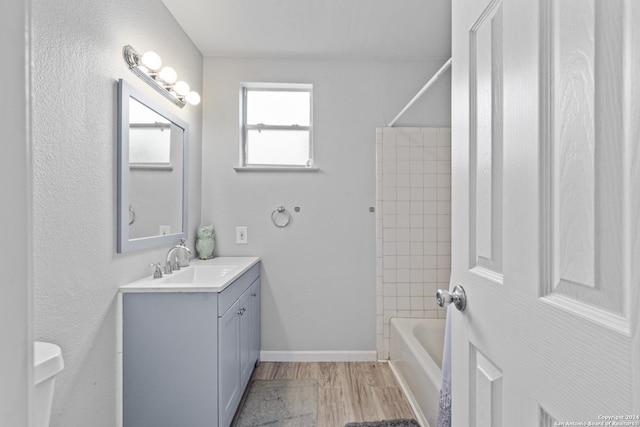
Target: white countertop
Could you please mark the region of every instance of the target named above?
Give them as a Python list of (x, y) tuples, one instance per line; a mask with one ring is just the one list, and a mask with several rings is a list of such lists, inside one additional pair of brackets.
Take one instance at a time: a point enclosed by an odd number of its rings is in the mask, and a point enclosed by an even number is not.
[[(140, 280), (124, 285), (120, 287), (120, 292), (127, 293), (152, 292), (213, 292), (217, 293), (222, 291), (235, 280), (260, 261), (260, 257), (218, 257), (208, 260), (192, 259), (189, 267), (184, 267), (179, 271), (166, 275), (159, 279), (155, 279), (150, 275)], [(206, 267), (208, 266), (216, 266), (220, 267), (221, 275), (214, 277), (209, 276), (206, 282), (200, 281), (198, 282), (185, 280), (185, 283), (179, 283), (182, 277), (187, 278), (191, 278), (196, 277), (195, 272), (198, 271), (198, 267)]]

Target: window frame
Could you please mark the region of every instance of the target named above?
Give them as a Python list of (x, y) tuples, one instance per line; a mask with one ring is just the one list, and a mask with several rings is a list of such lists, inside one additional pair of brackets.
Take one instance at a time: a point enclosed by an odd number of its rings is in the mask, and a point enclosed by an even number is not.
[[(313, 85), (304, 83), (266, 83), (244, 82), (240, 84), (240, 157), (239, 161), (240, 165), (236, 170), (244, 169), (263, 170), (318, 170), (314, 165), (313, 110)], [(283, 125), (247, 124), (247, 95), (249, 91), (284, 92), (305, 92), (309, 93), (309, 126), (304, 126), (295, 124), (291, 125)], [(250, 130), (255, 130), (308, 131), (309, 138), (308, 147), (309, 152), (307, 164), (303, 165), (275, 164), (266, 164), (248, 163), (248, 134)]]

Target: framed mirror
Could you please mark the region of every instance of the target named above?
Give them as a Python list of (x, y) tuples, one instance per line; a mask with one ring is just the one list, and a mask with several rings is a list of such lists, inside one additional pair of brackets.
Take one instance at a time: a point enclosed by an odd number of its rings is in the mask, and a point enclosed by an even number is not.
[(120, 79), (118, 83), (118, 187), (117, 220), (118, 236), (117, 249), (118, 253), (126, 252), (176, 243), (182, 238), (187, 239), (188, 199), (188, 125), (169, 111)]

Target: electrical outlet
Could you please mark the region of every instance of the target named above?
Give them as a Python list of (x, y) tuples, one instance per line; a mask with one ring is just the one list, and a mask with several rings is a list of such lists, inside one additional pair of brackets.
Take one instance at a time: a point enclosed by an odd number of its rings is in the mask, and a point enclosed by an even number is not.
[(240, 226), (236, 227), (236, 243), (239, 244), (248, 244), (248, 240), (247, 227), (245, 226)]

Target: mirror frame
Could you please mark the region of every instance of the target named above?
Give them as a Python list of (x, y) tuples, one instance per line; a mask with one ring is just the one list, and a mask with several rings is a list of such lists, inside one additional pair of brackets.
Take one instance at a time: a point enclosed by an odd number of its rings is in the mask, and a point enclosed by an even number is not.
[[(117, 135), (118, 144), (117, 167), (117, 252), (122, 253), (178, 243), (183, 237), (187, 241), (188, 233), (188, 148), (189, 132), (187, 123), (121, 79), (118, 82), (118, 102)], [(158, 114), (164, 117), (183, 130), (183, 166), (182, 189), (182, 231), (175, 233), (131, 239), (129, 233), (130, 176), (129, 157), (129, 98), (133, 98)], [(157, 189), (158, 197), (162, 197), (162, 189)]]

